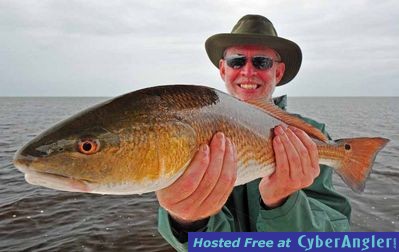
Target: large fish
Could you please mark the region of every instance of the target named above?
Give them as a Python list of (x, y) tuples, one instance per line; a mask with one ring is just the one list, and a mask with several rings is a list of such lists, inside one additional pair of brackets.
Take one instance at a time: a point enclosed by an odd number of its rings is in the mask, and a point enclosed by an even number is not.
[(160, 86), (140, 90), (123, 95), (89, 108), (57, 124), (32, 140), (15, 154), (14, 165), (25, 174), (25, 179), (30, 183), (60, 190), (106, 194), (139, 194), (159, 190), (173, 183), (184, 171), (202, 143), (209, 143), (213, 135), (218, 131), (223, 132), (236, 145), (238, 158), (238, 171), (236, 185), (243, 184), (260, 177), (269, 175), (275, 170), (275, 160), (272, 146), (273, 128), (279, 124), (295, 126), (307, 132), (317, 144), (319, 153), (320, 163), (330, 165), (354, 191), (362, 191), (377, 153), (390, 140), (382, 138), (360, 138), (342, 139), (330, 142), (319, 130), (295, 116), (291, 115), (272, 104), (260, 100), (243, 102), (220, 91), (207, 87), (186, 85)]

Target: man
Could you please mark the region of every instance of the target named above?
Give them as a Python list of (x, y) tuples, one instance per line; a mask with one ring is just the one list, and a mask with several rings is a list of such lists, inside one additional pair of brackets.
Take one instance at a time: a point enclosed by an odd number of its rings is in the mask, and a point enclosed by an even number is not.
[[(237, 171), (236, 148), (222, 132), (216, 133), (209, 145), (202, 145), (185, 172), (174, 184), (156, 193), (161, 206), (159, 214), (159, 230), (166, 240), (175, 248), (182, 251), (186, 249), (187, 233), (199, 231), (317, 231), (349, 231), (349, 220), (351, 208), (347, 200), (336, 192), (332, 185), (332, 170), (326, 166), (319, 166), (316, 145), (304, 131), (295, 128), (278, 126), (274, 130), (273, 148), (275, 153), (276, 169), (272, 175), (251, 182), (233, 189)], [(257, 15), (246, 15), (238, 21), (231, 33), (214, 35), (206, 41), (206, 50), (213, 64), (217, 67), (229, 93), (242, 100), (265, 99), (271, 100), (275, 87), (283, 85), (293, 79), (299, 70), (302, 57), (301, 50), (294, 42), (278, 37), (272, 23), (265, 17)], [(325, 133), (324, 125), (310, 119), (302, 118)], [(278, 106), (285, 110), (285, 98), (273, 100)]]

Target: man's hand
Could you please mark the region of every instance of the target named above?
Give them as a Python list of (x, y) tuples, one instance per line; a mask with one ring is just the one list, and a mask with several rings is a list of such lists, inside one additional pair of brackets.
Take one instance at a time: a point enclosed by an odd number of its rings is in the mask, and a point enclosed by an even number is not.
[(281, 126), (277, 126), (274, 130), (275, 136), (273, 140), (273, 146), (275, 154), (276, 169), (274, 173), (268, 177), (264, 177), (259, 184), (259, 188), (262, 199), (265, 205), (271, 208), (277, 207), (284, 203), (287, 197), (293, 193), (303, 188), (305, 188), (311, 185), (320, 172), (317, 146), (305, 132), (299, 129), (290, 126), (286, 129)]
[(166, 209), (173, 218), (180, 223), (187, 224), (199, 220), (204, 219), (219, 212), (227, 200), (234, 186), (237, 174), (237, 165), (236, 150), (230, 139), (226, 138), (223, 133), (218, 132), (213, 137), (210, 146), (203, 144), (181, 177), (168, 187), (156, 192), (158, 200), (161, 206)]

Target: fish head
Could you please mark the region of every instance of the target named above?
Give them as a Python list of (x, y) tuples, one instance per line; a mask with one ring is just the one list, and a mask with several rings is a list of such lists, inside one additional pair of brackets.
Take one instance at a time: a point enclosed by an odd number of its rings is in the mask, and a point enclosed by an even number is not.
[[(20, 149), (15, 155), (14, 164), (19, 170), (23, 172), (28, 183), (65, 191), (84, 192), (104, 194), (139, 194), (159, 190), (173, 183), (183, 172), (198, 149), (199, 145), (196, 131), (185, 118), (186, 113), (191, 114), (195, 107), (196, 102), (176, 102), (177, 97), (186, 97), (185, 88), (171, 87), (158, 87), (140, 90), (117, 97), (83, 111), (59, 123), (37, 136)], [(207, 106), (214, 103), (217, 97), (214, 97), (200, 106)], [(198, 100), (197, 91), (194, 101)]]
[(22, 147), (14, 156), (14, 165), (25, 174), (26, 181), (32, 184), (65, 191), (90, 192), (99, 184), (104, 183), (104, 179), (109, 178), (113, 161), (112, 157), (114, 153), (118, 152), (120, 143), (119, 135), (106, 129), (99, 119), (94, 117), (91, 113), (83, 113), (61, 122), (40, 134)]

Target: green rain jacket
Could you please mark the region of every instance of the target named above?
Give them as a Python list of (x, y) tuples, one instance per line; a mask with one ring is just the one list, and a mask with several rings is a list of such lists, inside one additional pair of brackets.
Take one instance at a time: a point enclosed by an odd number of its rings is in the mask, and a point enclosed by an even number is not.
[[(291, 231), (350, 231), (349, 219), (350, 221), (351, 208), (348, 199), (336, 192), (332, 183), (332, 168), (321, 164), (320, 169), (320, 174), (311, 186), (305, 189), (300, 190), (289, 196), (285, 203), (279, 207), (272, 209), (268, 209), (262, 204), (258, 187), (260, 179), (255, 180), (244, 185), (235, 187), (228, 200), (220, 212), (213, 216), (201, 226), (191, 231), (214, 232), (268, 232)], [(168, 214), (165, 209), (159, 208), (158, 229), (162, 236), (178, 251), (187, 251), (187, 230), (176, 230)], [(328, 136), (325, 130), (325, 125), (304, 117), (298, 116), (319, 129)], [(286, 95), (273, 100), (280, 108), (285, 109), (287, 103)]]

